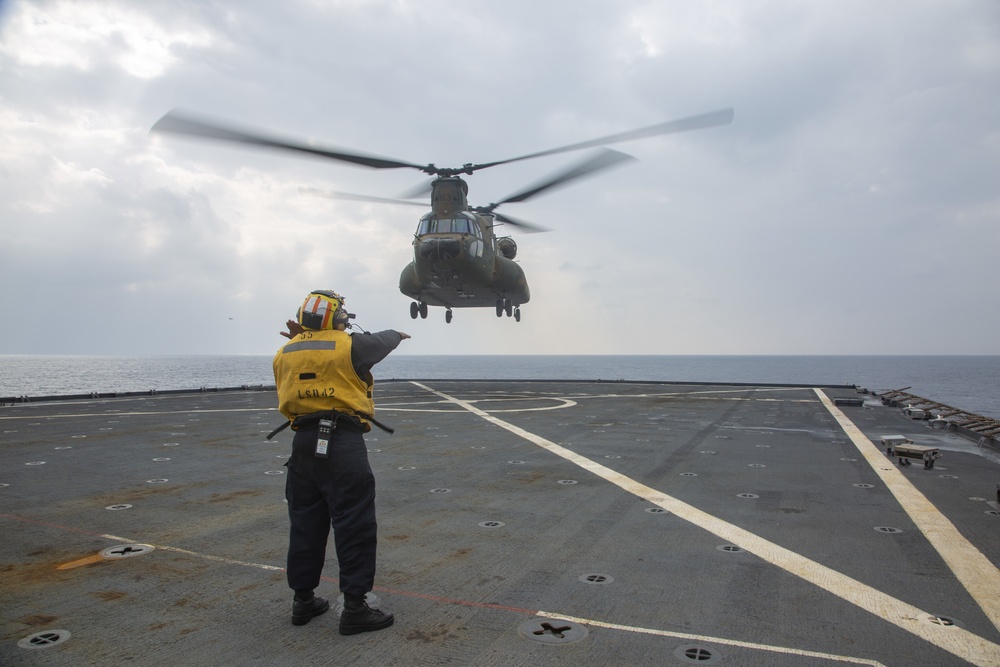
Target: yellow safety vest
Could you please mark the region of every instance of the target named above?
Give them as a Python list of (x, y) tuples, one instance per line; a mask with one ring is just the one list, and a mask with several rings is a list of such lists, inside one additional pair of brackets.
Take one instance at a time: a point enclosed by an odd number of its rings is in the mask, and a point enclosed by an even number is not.
[(371, 428), (363, 416), (374, 416), (373, 379), (370, 373), (362, 380), (353, 367), (351, 351), (352, 345), (351, 335), (339, 330), (304, 331), (284, 345), (274, 357), (273, 368), (279, 403), (278, 409), (294, 426), (295, 417), (331, 409), (341, 412), (359, 416), (366, 431)]

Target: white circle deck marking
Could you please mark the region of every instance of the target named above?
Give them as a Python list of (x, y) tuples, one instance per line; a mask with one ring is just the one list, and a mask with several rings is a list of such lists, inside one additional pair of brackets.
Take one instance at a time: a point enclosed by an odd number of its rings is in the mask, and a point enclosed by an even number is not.
[[(515, 397), (475, 399), (469, 402), (477, 404), (548, 401), (558, 403), (554, 405), (520, 408), (496, 409), (479, 408), (490, 413), (512, 413), (544, 411), (573, 407), (577, 405), (576, 401), (566, 398), (560, 398), (526, 395), (528, 396)], [(453, 405), (447, 401), (430, 401), (417, 403), (409, 402), (402, 404), (380, 403), (378, 408), (386, 411), (409, 412), (460, 413), (466, 411), (460, 408), (447, 409), (438, 406)], [(421, 407), (404, 407), (417, 405)]]

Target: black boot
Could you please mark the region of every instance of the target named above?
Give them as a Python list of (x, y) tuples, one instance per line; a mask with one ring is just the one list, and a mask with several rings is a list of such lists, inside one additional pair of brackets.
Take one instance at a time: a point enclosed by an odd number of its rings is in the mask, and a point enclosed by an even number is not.
[(339, 631), (341, 635), (351, 635), (364, 632), (381, 630), (392, 625), (394, 621), (393, 614), (387, 610), (373, 609), (368, 606), (364, 596), (359, 596), (344, 594), (344, 609), (340, 618)]
[(321, 615), (327, 611), (330, 606), (328, 600), (312, 595), (307, 598), (297, 593), (293, 601), (292, 612), (292, 621), (293, 625), (303, 625), (309, 622), (313, 617)]

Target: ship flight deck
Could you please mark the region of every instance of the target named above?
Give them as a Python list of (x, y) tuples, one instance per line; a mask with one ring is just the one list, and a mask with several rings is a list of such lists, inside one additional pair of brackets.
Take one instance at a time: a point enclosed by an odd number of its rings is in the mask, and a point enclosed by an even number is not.
[[(391, 629), (348, 637), (337, 634), (337, 567), (332, 543), (319, 593), (335, 602), (331, 611), (298, 628), (290, 620), (292, 594), (283, 580), (288, 521), (283, 496), (291, 431), (264, 439), (282, 421), (273, 391), (188, 393), (23, 403), (0, 408), (0, 665), (361, 665), (884, 665), (889, 666), (1000, 665), (1000, 508), (996, 505), (1000, 460), (995, 451), (910, 418), (849, 386), (741, 385), (643, 382), (395, 380), (376, 385), (377, 417), (396, 430), (390, 435), (375, 428), (366, 438), (378, 489), (379, 567), (371, 600), (396, 614)], [(901, 465), (881, 447), (881, 438), (897, 434), (941, 453), (932, 467)]]

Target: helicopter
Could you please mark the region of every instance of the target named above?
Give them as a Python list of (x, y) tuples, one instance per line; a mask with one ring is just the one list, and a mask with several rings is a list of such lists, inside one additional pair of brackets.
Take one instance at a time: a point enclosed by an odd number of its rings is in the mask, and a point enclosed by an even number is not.
[[(494, 232), (499, 224), (507, 224), (525, 232), (543, 232), (545, 228), (494, 212), (499, 205), (523, 200), (569, 181), (635, 159), (630, 156), (608, 149), (604, 149), (580, 163), (499, 202), (477, 207), (468, 205), (468, 184), (458, 176), (438, 177), (431, 185), (433, 210), (420, 218), (413, 242), (413, 259), (401, 272), (399, 282), (400, 292), (414, 299), (410, 306), (411, 318), (427, 318), (428, 305), (445, 307), (445, 322), (452, 322), (452, 307), (495, 307), (497, 316), (513, 316), (518, 323), (521, 317), (520, 306), (531, 298), (523, 269), (515, 262), (517, 243), (509, 236), (499, 236)], [(421, 202), (375, 197), (310, 188), (300, 188), (301, 193), (340, 199), (426, 207)]]
[[(525, 232), (548, 231), (536, 225), (495, 211), (500, 205), (520, 202), (570, 182), (622, 164), (635, 158), (604, 146), (608, 144), (729, 124), (735, 113), (729, 108), (517, 157), (480, 164), (467, 163), (459, 167), (439, 167), (362, 154), (269, 135), (256, 130), (240, 129), (173, 110), (155, 122), (150, 132), (170, 133), (303, 153), (378, 169), (413, 168), (434, 177), (430, 185), (431, 211), (420, 217), (413, 241), (413, 260), (400, 272), (399, 292), (411, 298), (410, 314), (413, 319), (428, 317), (428, 306), (444, 307), (447, 324), (453, 320), (453, 308), (474, 307), (495, 308), (496, 315), (521, 319), (520, 307), (531, 299), (526, 277), (516, 259), (518, 247), (512, 237), (496, 235), (498, 222)], [(489, 167), (589, 148), (599, 149), (587, 158), (527, 188), (486, 206), (469, 206), (468, 183), (461, 177)], [(302, 188), (303, 193), (359, 201), (427, 207), (421, 202)], [(409, 195), (409, 199), (427, 193), (426, 185)]]

